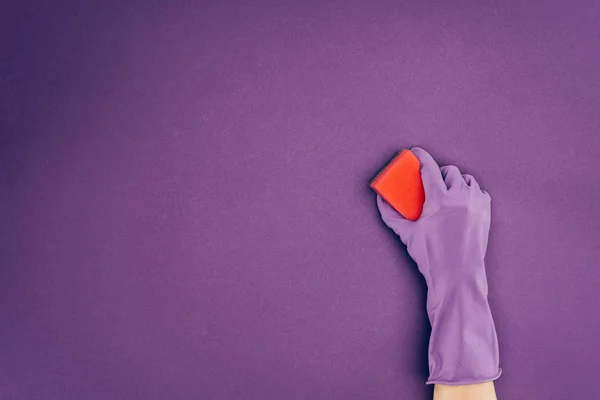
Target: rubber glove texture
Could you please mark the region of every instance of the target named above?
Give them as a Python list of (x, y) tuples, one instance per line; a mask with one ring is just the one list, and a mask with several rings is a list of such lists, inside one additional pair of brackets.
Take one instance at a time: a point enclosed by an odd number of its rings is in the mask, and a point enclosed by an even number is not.
[(399, 236), (424, 277), (428, 286), (427, 301), (427, 310), (432, 329), (428, 351), (430, 375), (427, 384), (459, 385), (479, 383), (494, 380), (500, 376), (498, 342), (494, 323), (488, 301), (488, 288), (484, 259), (487, 248), (491, 217), (491, 199), (488, 193), (481, 190), (476, 180), (470, 175), (462, 174), (456, 166), (439, 167), (431, 155), (421, 148), (410, 149), (421, 162), (421, 175), (425, 191), (425, 201), (421, 217), (415, 221), (408, 221), (378, 196), (377, 203), (383, 222)]

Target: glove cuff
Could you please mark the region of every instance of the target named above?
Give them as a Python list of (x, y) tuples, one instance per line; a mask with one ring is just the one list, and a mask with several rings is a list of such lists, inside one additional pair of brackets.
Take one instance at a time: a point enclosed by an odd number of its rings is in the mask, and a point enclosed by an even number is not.
[(466, 279), (455, 279), (456, 284), (445, 288), (443, 293), (428, 293), (428, 312), (432, 328), (429, 346), (429, 366), (430, 374), (427, 384), (461, 385), (481, 383), (497, 379), (500, 375), (498, 343), (496, 331), (487, 297), (487, 282), (483, 271), (483, 276)]

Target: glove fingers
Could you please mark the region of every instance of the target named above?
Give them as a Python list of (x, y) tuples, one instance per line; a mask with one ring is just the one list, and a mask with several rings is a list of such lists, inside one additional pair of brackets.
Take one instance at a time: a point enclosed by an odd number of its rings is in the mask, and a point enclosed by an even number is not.
[(487, 200), (487, 201), (491, 201), (491, 197), (487, 191), (481, 189), (480, 186), (476, 180), (472, 175), (468, 174), (463, 174), (463, 178), (469, 187), (471, 187), (478, 191), (480, 191)]
[(465, 182), (459, 170), (456, 166), (451, 165), (447, 165), (440, 168), (445, 183), (448, 189), (458, 188), (465, 184)]
[(487, 191), (483, 190), (481, 190), (481, 191), (486, 199), (487, 199), (488, 202), (491, 202), (491, 197)]
[(383, 221), (390, 228), (400, 235), (404, 228), (408, 226), (411, 222), (405, 218), (395, 210), (384, 200), (377, 194), (377, 205)]
[(442, 177), (439, 166), (430, 154), (423, 149), (418, 147), (413, 147), (411, 150), (415, 156), (419, 159), (421, 166), (421, 176), (424, 187), (426, 199), (431, 198), (446, 191), (446, 186)]
[(473, 176), (469, 174), (463, 174), (462, 176), (466, 184), (470, 187), (472, 187), (480, 190), (479, 185)]

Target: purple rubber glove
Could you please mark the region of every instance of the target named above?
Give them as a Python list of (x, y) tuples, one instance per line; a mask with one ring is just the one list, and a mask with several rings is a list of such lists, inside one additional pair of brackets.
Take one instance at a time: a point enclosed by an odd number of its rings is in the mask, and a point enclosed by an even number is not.
[(430, 155), (421, 148), (410, 149), (420, 161), (426, 200), (421, 217), (413, 222), (405, 219), (378, 196), (377, 203), (383, 221), (399, 236), (425, 278), (428, 287), (427, 300), (427, 310), (432, 328), (429, 346), (429, 366), (430, 376), (427, 383), (434, 384), (457, 385), (480, 383), (497, 379), (501, 373), (496, 332), (488, 301), (488, 288), (484, 262), (490, 226), (491, 197), (482, 190), (472, 176), (461, 174), (456, 166), (445, 166), (440, 168)]

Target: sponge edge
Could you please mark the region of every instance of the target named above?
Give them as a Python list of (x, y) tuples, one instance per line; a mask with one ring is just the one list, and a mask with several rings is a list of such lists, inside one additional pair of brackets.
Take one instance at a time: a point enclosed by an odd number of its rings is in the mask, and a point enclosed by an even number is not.
[(370, 186), (376, 192), (391, 206), (403, 216), (407, 219), (413, 221), (417, 220), (421, 215), (425, 199), (425, 195), (420, 170), (420, 163), (417, 157), (409, 150), (402, 150), (373, 180)]

